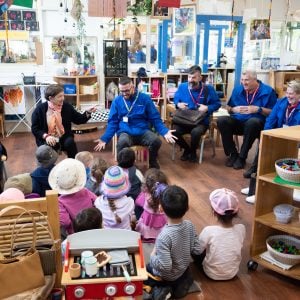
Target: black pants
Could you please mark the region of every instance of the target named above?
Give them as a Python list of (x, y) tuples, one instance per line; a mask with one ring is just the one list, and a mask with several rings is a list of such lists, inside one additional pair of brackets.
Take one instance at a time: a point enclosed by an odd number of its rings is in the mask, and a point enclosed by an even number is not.
[(157, 134), (149, 130), (142, 135), (136, 136), (130, 136), (129, 134), (125, 133), (121, 133), (119, 137), (118, 136), (117, 149), (117, 153), (121, 150), (126, 147), (130, 147), (134, 145), (138, 145), (147, 146), (149, 149), (149, 161), (150, 163), (156, 161), (158, 154), (158, 152), (161, 146), (162, 142)]
[(53, 148), (57, 151), (62, 150), (60, 151), (65, 151), (67, 154), (68, 158), (75, 158), (76, 154), (78, 153), (77, 146), (74, 140), (74, 137), (72, 136), (62, 136), (59, 141)]
[(217, 123), (218, 128), (221, 134), (224, 151), (227, 156), (238, 153), (236, 146), (233, 140), (233, 135), (243, 135), (243, 141), (239, 155), (240, 158), (245, 159), (247, 158), (249, 150), (250, 150), (255, 140), (260, 137), (260, 133), (264, 126), (264, 121), (260, 119), (255, 117), (251, 118), (245, 122), (242, 122), (229, 116), (223, 116), (218, 118)]
[[(196, 126), (181, 125), (177, 124), (173, 124), (171, 128), (177, 130), (172, 134), (177, 137), (176, 143), (183, 149), (196, 155), (196, 151), (199, 146), (200, 139), (202, 135), (204, 135), (208, 128), (208, 125), (200, 124)], [(191, 145), (189, 146), (185, 140), (182, 135), (187, 133), (191, 134)]]

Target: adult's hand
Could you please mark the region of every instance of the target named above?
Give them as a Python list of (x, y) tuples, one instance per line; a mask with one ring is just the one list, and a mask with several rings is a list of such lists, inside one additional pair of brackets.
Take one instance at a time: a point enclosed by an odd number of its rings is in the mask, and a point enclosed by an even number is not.
[(177, 139), (177, 137), (172, 134), (172, 133), (176, 131), (177, 130), (169, 130), (164, 136), (165, 140), (169, 143), (173, 143), (171, 144), (175, 143), (175, 142)]
[(55, 137), (49, 135), (48, 137), (47, 135), (45, 142), (46, 140), (46, 144), (53, 147), (54, 146), (55, 146), (58, 141), (59, 140)]
[(233, 107), (231, 111), (235, 113), (245, 114), (249, 114), (249, 111), (248, 106), (237, 106)]
[(105, 147), (106, 143), (100, 139), (98, 139), (93, 142), (97, 143), (97, 144), (94, 148), (95, 151), (102, 151), (100, 150), (105, 149)]
[(198, 106), (198, 111), (204, 112), (204, 113), (208, 111), (208, 106), (206, 105), (200, 104), (199, 108)]
[(178, 108), (183, 109), (188, 109), (188, 105), (186, 103), (180, 102), (177, 104)]
[(96, 105), (94, 106), (87, 111), (90, 113), (92, 113), (97, 111), (97, 106), (99, 105)]

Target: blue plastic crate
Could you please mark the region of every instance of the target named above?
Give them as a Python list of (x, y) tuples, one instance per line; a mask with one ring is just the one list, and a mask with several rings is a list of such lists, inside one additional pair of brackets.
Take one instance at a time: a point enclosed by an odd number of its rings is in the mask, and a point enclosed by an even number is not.
[(64, 84), (64, 93), (67, 94), (76, 94), (76, 85), (74, 84)]

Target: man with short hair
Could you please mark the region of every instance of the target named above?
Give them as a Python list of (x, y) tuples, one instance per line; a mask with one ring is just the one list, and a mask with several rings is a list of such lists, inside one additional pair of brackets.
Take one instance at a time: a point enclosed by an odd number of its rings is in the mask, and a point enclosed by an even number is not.
[[(257, 79), (257, 75), (255, 71), (248, 70), (242, 73), (241, 81), (241, 85), (235, 87), (229, 100), (226, 107), (230, 115), (231, 116), (223, 116), (218, 118), (217, 125), (221, 134), (224, 151), (228, 157), (225, 164), (228, 167), (232, 167), (235, 169), (243, 169), (245, 165), (249, 150), (250, 150), (255, 140), (260, 137), (261, 130), (263, 130), (266, 118), (270, 113), (277, 100), (277, 97), (274, 89)], [(233, 135), (243, 135), (243, 141), (239, 154), (233, 139)]]
[(158, 135), (150, 129), (154, 128), (156, 132), (163, 136), (168, 143), (174, 143), (176, 138), (173, 134), (174, 130), (169, 130), (162, 122), (160, 115), (151, 98), (146, 94), (140, 92), (135, 89), (131, 79), (128, 77), (121, 77), (119, 83), (119, 91), (120, 95), (113, 100), (110, 110), (107, 128), (104, 134), (96, 141), (97, 143), (94, 150), (99, 151), (105, 148), (105, 146), (112, 138), (116, 134), (118, 135), (117, 150), (117, 154), (121, 149), (135, 145), (141, 145), (149, 147), (149, 162), (150, 168), (160, 168), (157, 159), (158, 151), (162, 143)]

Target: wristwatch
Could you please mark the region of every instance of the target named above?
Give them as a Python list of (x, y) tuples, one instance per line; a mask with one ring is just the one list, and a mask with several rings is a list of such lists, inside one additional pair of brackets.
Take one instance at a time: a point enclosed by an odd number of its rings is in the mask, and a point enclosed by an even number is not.
[(259, 107), (258, 111), (256, 112), (258, 113), (262, 113), (263, 110), (262, 107)]

